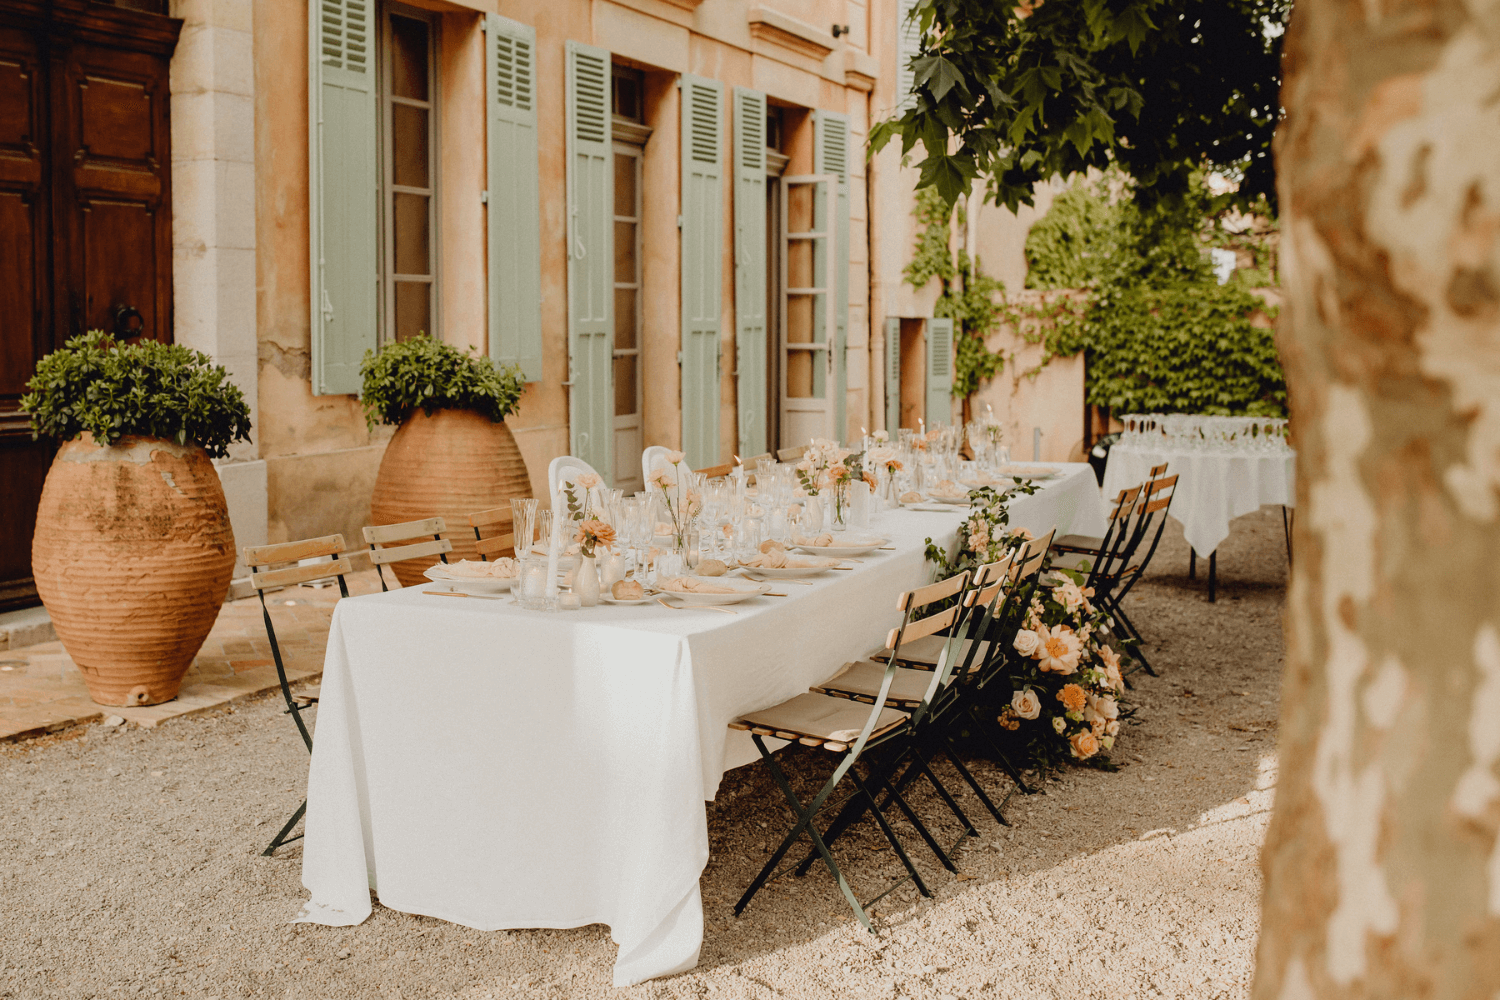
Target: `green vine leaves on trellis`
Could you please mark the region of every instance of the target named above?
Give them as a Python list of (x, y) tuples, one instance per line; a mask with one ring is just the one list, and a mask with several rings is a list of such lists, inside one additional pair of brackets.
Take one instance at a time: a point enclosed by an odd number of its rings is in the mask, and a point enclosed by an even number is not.
[(1003, 282), (983, 272), (979, 262), (962, 249), (955, 254), (950, 248), (954, 215), (962, 225), (964, 207), (951, 209), (935, 189), (927, 188), (919, 190), (914, 215), (922, 225), (912, 259), (903, 271), (906, 282), (919, 289), (935, 278), (942, 287), (933, 311), (936, 317), (953, 319), (955, 328), (955, 347), (953, 397), (965, 398), (977, 391), (983, 381), (994, 378), (1004, 366), (1003, 354), (988, 350), (985, 340), (997, 328), (1002, 316)]

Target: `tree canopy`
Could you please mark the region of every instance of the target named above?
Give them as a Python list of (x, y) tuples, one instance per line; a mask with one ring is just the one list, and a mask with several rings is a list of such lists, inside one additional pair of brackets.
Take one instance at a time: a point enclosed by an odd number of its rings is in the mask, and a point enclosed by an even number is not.
[(919, 186), (934, 187), (950, 204), (969, 191), (975, 179), (985, 178), (988, 199), (1011, 208), (1032, 203), (1032, 187), (1051, 178), (1117, 165), (1132, 177), (1137, 196), (1148, 203), (1186, 192), (1193, 172), (1210, 166), (1240, 180), (1233, 201), (1243, 204), (1275, 199), (1271, 141), (1279, 116), (1281, 39), (1291, 0), (1015, 0), (917, 0), (912, 15), (920, 28), (920, 51), (912, 60), (915, 90), (903, 113), (871, 128), (872, 151), (900, 135), (904, 155), (920, 142), (924, 149)]

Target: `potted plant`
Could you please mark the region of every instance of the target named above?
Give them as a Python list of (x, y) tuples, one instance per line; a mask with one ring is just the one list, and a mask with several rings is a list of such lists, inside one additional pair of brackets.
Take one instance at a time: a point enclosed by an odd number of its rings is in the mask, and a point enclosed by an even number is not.
[[(518, 366), (498, 366), (486, 357), (462, 351), (425, 335), (386, 345), (379, 353), (367, 352), (361, 367), (363, 382), (362, 397), (369, 424), (385, 423), (399, 426), (383, 455), (371, 501), (371, 514), (374, 524), (392, 524), (439, 515), (447, 520), (455, 558), (478, 558), (473, 533), (467, 526), (468, 515), (530, 494), (530, 475), (505, 419), (515, 408), (525, 384)], [(400, 562), (391, 567), (403, 587), (423, 583), (422, 573), (435, 559)]]
[(21, 403), (36, 436), (47, 435), (63, 442), (46, 478), (37, 515), (32, 554), (35, 584), (59, 637), (83, 675), (93, 700), (104, 705), (149, 705), (173, 699), (192, 660), (215, 623), (237, 558), (225, 497), (211, 458), (224, 456), (233, 441), (249, 439), (249, 407), (224, 368), (200, 352), (152, 341), (122, 346), (97, 330), (74, 338), (39, 362)]

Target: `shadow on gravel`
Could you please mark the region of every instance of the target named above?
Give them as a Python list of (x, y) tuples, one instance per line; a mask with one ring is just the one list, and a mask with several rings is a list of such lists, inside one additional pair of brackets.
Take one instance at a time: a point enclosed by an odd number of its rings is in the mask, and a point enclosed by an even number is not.
[[(1042, 783), (1037, 795), (1012, 794), (1005, 811), (1013, 827), (999, 827), (972, 794), (960, 795), (960, 804), (980, 832), (958, 848), (958, 876), (944, 870), (908, 824), (893, 824), (938, 902), (962, 893), (968, 887), (1025, 876), (1128, 842), (1213, 824), (1212, 812), (1263, 785), (1261, 757), (1273, 754), (1283, 650), (1281, 623), (1287, 566), (1279, 507), (1269, 507), (1237, 520), (1219, 553), (1218, 602), (1207, 603), (1206, 560), (1199, 559), (1197, 580), (1187, 577), (1188, 549), (1179, 524), (1170, 520), (1147, 576), (1129, 597), (1128, 612), (1150, 641), (1146, 649), (1160, 677), (1137, 673), (1127, 700), (1137, 709), (1115, 749), (1116, 773), (1074, 766)], [(731, 908), (792, 823), (792, 815), (763, 765), (753, 764), (726, 775), (718, 799), (708, 807), (712, 854), (703, 879), (706, 931), (700, 971), (741, 961), (814, 938), (855, 918), (821, 863), (805, 877), (781, 876), (761, 891), (739, 919)], [(868, 819), (833, 849), (841, 868), (862, 900), (880, 893), (905, 871)], [(910, 801), (944, 845), (958, 839), (960, 827), (924, 782)], [(790, 771), (802, 776), (798, 793), (815, 791), (832, 767), (827, 754), (814, 749), (788, 748)], [(899, 925), (925, 909), (909, 883), (877, 905), (877, 929)], [(967, 762), (992, 795), (1015, 791), (999, 767), (982, 759)], [(965, 787), (950, 768), (942, 776), (951, 791)]]

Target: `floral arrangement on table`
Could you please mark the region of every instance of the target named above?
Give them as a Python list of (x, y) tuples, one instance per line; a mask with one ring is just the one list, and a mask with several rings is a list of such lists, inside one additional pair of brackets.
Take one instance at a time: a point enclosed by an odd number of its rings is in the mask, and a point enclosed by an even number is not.
[[(878, 469), (883, 468), (888, 475), (892, 477), (904, 467), (898, 456), (898, 451), (882, 444), (870, 449), (864, 454), (863, 459), (866, 466)], [(882, 430), (876, 434), (884, 434)]]
[(665, 457), (672, 469), (660, 468), (652, 470), (647, 480), (647, 486), (660, 491), (672, 528), (672, 534), (676, 552), (684, 549), (687, 532), (703, 509), (702, 493), (687, 486), (686, 474), (688, 470), (683, 466), (685, 455), (682, 451), (668, 451)]
[(585, 519), (580, 522), (575, 538), (580, 547), (581, 555), (586, 558), (593, 558), (599, 549), (609, 550), (617, 539), (615, 529), (605, 522), (597, 519)]
[(807, 495), (815, 496), (841, 478), (847, 483), (848, 470), (845, 461), (854, 452), (843, 448), (834, 440), (822, 438), (815, 438), (795, 468), (800, 485)]
[(576, 521), (587, 521), (593, 512), (602, 486), (602, 479), (598, 474), (591, 472), (582, 472), (570, 482), (565, 482), (562, 488), (566, 498), (566, 506), (570, 519)]
[(1078, 574), (1053, 569), (1045, 572), (1034, 592), (1024, 620), (1013, 641), (1010, 703), (1000, 708), (998, 725), (1022, 737), (1033, 757), (1045, 765), (1061, 760), (1090, 761), (1107, 766), (1107, 757), (1119, 733), (1124, 691), (1123, 667), (1130, 661), (1108, 644), (1109, 618), (1091, 603), (1092, 588), (1084, 588)]

